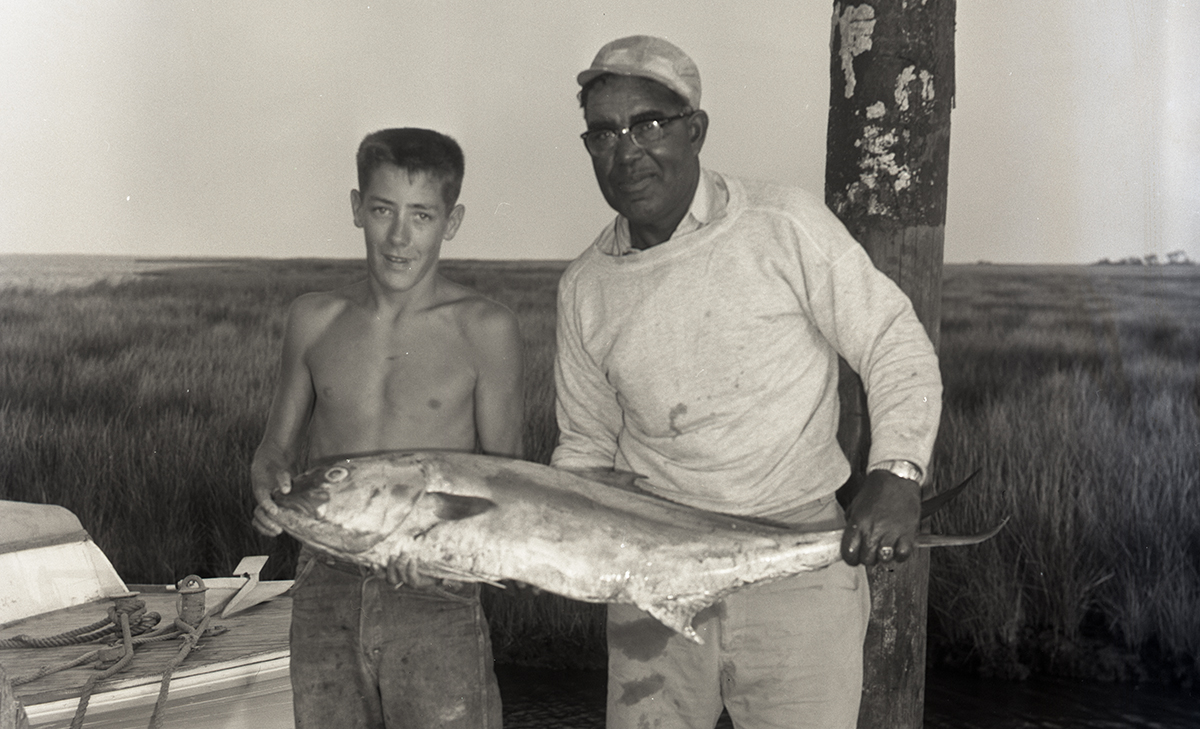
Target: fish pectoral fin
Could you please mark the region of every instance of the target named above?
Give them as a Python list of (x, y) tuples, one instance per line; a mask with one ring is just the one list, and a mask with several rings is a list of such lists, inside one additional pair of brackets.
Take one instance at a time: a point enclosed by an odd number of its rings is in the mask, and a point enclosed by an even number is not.
[(645, 490), (637, 486), (637, 481), (646, 479), (643, 475), (632, 472), (604, 468), (594, 467), (595, 468), (563, 469), (582, 478), (626, 491), (642, 494), (648, 494)]
[(941, 535), (927, 534), (919, 535), (917, 541), (917, 547), (924, 547), (966, 546), (980, 543), (993, 537), (1008, 523), (1007, 516), (1000, 524), (990, 530), (972, 535)]
[(467, 571), (441, 564), (428, 563), (421, 566), (422, 574), (439, 579), (463, 582), (478, 582), (488, 584), (498, 588), (504, 589), (505, 585), (497, 581), (486, 578)]
[(425, 493), (425, 498), (429, 498), (435, 502), (432, 509), (437, 518), (448, 521), (455, 521), (478, 515), (496, 507), (495, 502), (482, 497), (468, 496), (443, 492), (430, 491)]
[(692, 625), (692, 621), (699, 612), (710, 606), (714, 602), (711, 598), (703, 596), (691, 596), (687, 597), (669, 598), (663, 601), (647, 605), (637, 605), (665, 625), (697, 644), (704, 644), (703, 639), (697, 634)]

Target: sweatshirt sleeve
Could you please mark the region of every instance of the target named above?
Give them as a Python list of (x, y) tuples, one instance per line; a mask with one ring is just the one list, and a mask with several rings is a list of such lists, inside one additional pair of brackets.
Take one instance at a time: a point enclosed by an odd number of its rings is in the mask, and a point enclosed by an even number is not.
[(937, 355), (908, 298), (893, 281), (875, 267), (866, 253), (843, 228), (839, 233), (848, 239), (828, 266), (826, 281), (814, 283), (812, 309), (821, 331), (863, 380), (870, 420), (871, 442), (868, 465), (898, 459), (912, 461), (927, 475), (940, 421), (942, 386)]
[(569, 272), (561, 281), (558, 296), (558, 312), (556, 328), (557, 350), (555, 363), (556, 413), (560, 433), (558, 444), (552, 455), (551, 465), (569, 469), (614, 467), (618, 433), (623, 420), (615, 389), (610, 385), (600, 366), (585, 349), (583, 339), (584, 334), (580, 313), (576, 304), (574, 278)]

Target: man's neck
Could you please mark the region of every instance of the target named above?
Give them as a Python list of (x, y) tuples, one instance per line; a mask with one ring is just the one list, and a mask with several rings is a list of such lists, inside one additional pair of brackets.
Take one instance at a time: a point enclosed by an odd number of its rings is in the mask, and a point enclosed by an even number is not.
[(637, 250), (646, 250), (670, 239), (679, 224), (687, 214), (686, 209), (683, 216), (674, 217), (669, 221), (661, 225), (636, 225), (631, 220), (629, 224), (630, 240), (630, 245)]
[(645, 250), (658, 245), (670, 239), (679, 225), (689, 213), (700, 183), (700, 171), (697, 165), (696, 173), (691, 185), (691, 190), (684, 204), (667, 216), (659, 220), (635, 222), (629, 219), (630, 246), (638, 250)]

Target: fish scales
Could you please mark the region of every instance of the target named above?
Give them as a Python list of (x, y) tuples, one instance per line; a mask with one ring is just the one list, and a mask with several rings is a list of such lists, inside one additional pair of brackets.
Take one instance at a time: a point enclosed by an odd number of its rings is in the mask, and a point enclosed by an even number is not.
[(701, 642), (691, 625), (694, 615), (740, 587), (821, 569), (840, 559), (841, 531), (800, 532), (677, 504), (629, 487), (619, 488), (582, 475), (526, 461), (450, 451), (426, 451), (354, 457), (319, 466), (295, 478), (290, 493), (274, 495), (281, 509), (275, 520), (297, 539), (334, 557), (374, 569), (384, 569), (396, 559), (415, 560), (423, 574), (448, 579), (497, 583), (511, 579), (582, 602), (633, 604), (690, 639)]

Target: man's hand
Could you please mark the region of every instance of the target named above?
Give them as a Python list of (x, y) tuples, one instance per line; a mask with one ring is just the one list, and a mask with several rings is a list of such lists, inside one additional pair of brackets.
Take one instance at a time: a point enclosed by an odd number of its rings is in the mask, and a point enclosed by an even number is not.
[(258, 532), (269, 537), (277, 536), (284, 530), (273, 518), (279, 513), (279, 508), (272, 498), (272, 494), (277, 491), (285, 494), (290, 491), (292, 476), (286, 467), (277, 465), (277, 460), (256, 456), (251, 466), (251, 477), (253, 492), (258, 504), (254, 512), (253, 525)]
[(886, 470), (876, 470), (867, 474), (862, 487), (847, 511), (847, 524), (843, 537), (841, 550), (843, 559), (851, 566), (862, 564), (870, 566), (880, 562), (904, 562), (913, 554), (920, 520), (920, 486), (917, 482), (900, 477)]

